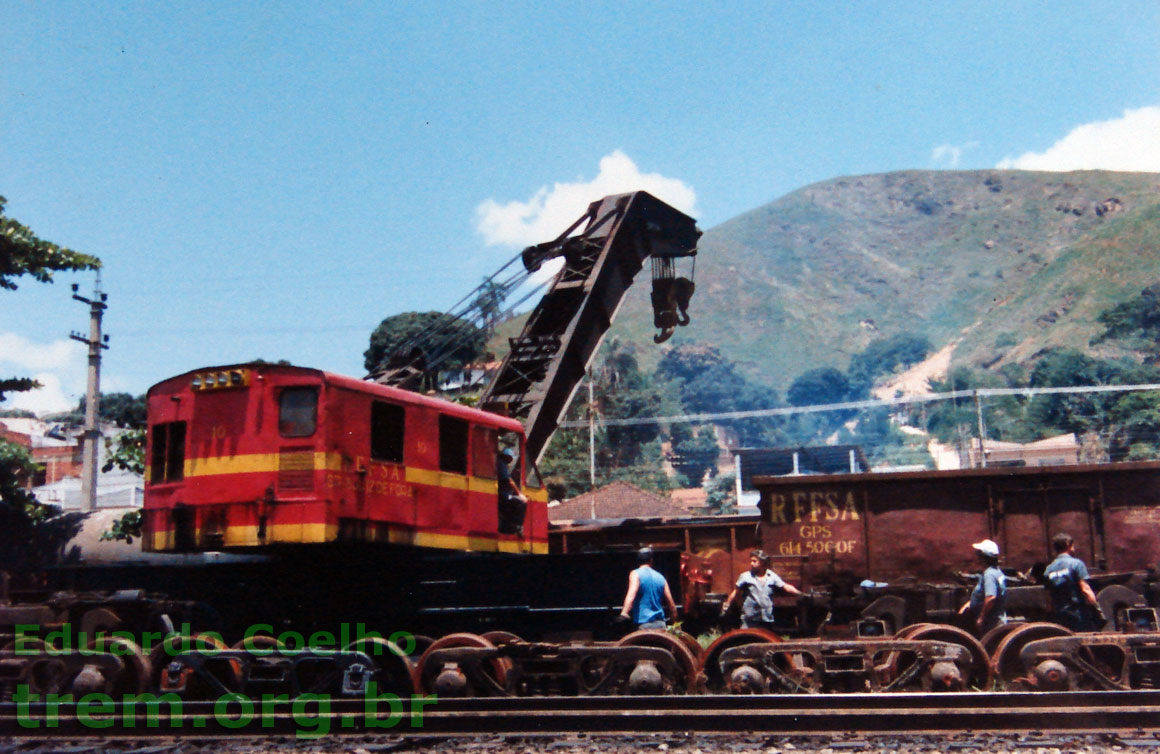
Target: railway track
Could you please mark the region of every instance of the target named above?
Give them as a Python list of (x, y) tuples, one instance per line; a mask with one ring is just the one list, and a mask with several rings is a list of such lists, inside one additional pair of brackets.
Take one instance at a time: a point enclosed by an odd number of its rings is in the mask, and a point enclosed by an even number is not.
[(116, 737), (149, 738), (292, 736), (301, 740), (333, 735), (388, 734), (434, 736), (613, 734), (751, 734), (812, 735), (840, 732), (849, 735), (1049, 732), (1053, 734), (1117, 733), (1160, 742), (1160, 690), (1110, 692), (782, 695), (752, 696), (686, 696), (438, 699), (420, 696), (412, 700), (309, 700), (250, 702), (239, 699), (154, 705), (139, 704), (90, 705), (0, 704), (0, 736), (23, 739)]

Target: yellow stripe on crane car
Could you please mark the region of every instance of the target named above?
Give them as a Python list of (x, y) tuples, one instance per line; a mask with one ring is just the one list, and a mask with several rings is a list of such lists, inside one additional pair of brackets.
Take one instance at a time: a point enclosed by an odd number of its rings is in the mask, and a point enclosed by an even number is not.
[[(395, 527), (386, 527), (386, 531), (378, 531), (366, 540), (443, 549), (478, 551), (496, 551), (515, 554), (520, 553), (547, 554), (549, 544), (545, 541), (526, 541), (500, 540), (490, 537), (424, 532)], [(279, 524), (268, 527), (266, 539), (259, 539), (257, 527), (252, 525), (228, 526), (223, 533), (223, 547), (250, 547), (276, 543), (321, 543), (337, 541), (339, 527), (329, 524), (311, 523), (307, 524)], [(151, 551), (164, 552), (175, 548), (174, 530), (152, 532)], [(201, 541), (202, 529), (194, 531), (194, 541)]]
[[(186, 479), (202, 477), (255, 473), (274, 473), (285, 469), (286, 453), (263, 453), (203, 458), (189, 458), (184, 461), (183, 472)], [(461, 475), (413, 467), (405, 467), (405, 482), (437, 487), (461, 488), (457, 483), (448, 483), (448, 476), (455, 480), (466, 479), (466, 489), (472, 492), (487, 494), (497, 494), (498, 484), (495, 479)], [(305, 458), (294, 458), (295, 471), (344, 471), (342, 455), (338, 453), (311, 452), (301, 454), (311, 460), (304, 463)], [(146, 478), (150, 478), (150, 469), (146, 467)], [(545, 493), (542, 501), (548, 501)], [(353, 472), (349, 467), (345, 471)]]

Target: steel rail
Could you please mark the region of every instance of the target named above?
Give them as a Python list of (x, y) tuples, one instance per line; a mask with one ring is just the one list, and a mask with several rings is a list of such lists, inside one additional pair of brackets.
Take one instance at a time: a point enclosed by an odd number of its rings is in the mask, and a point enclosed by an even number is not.
[(340, 700), (252, 703), (249, 715), (238, 702), (183, 702), (178, 708), (112, 705), (81, 710), (81, 705), (0, 704), (0, 736), (35, 738), (92, 737), (257, 736), (294, 735), (305, 739), (325, 734), (528, 735), (583, 733), (747, 733), (812, 734), (855, 733), (876, 734), (1044, 731), (1078, 733), (1121, 731), (1160, 734), (1160, 691), (1099, 692), (798, 695), (447, 699), (403, 700)]

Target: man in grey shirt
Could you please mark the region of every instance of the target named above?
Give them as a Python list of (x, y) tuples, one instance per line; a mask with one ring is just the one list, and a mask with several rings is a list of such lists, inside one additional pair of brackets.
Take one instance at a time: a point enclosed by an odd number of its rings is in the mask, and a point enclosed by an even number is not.
[(734, 588), (723, 604), (722, 615), (727, 612), (737, 595), (744, 592), (744, 599), (742, 605), (742, 627), (747, 628), (772, 628), (774, 622), (773, 601), (775, 590), (780, 589), (797, 596), (802, 594), (797, 588), (787, 583), (775, 572), (769, 569), (769, 557), (761, 550), (753, 550), (750, 556), (750, 569), (742, 573), (738, 579)]

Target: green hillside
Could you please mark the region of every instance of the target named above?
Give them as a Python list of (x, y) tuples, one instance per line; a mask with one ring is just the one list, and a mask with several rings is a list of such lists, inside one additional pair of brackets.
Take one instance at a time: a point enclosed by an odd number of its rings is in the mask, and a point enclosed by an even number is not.
[[(1091, 171), (1067, 173), (1007, 171), (944, 172), (912, 171), (835, 179), (811, 185), (707, 230), (696, 265), (697, 292), (691, 307), (692, 325), (679, 331), (670, 342), (715, 344), (750, 376), (782, 390), (799, 374), (821, 365), (845, 369), (850, 358), (876, 339), (902, 333), (925, 335), (938, 347), (960, 338), (953, 363), (996, 368), (1010, 362), (1026, 362), (1048, 346), (1069, 345), (1091, 350), (1087, 342), (1100, 331), (1095, 315), (1160, 280), (1160, 174)], [(658, 359), (664, 347), (652, 348), (646, 272), (642, 274), (621, 311), (612, 332), (640, 345), (643, 359)], [(1106, 344), (1101, 357), (1118, 355)]]

